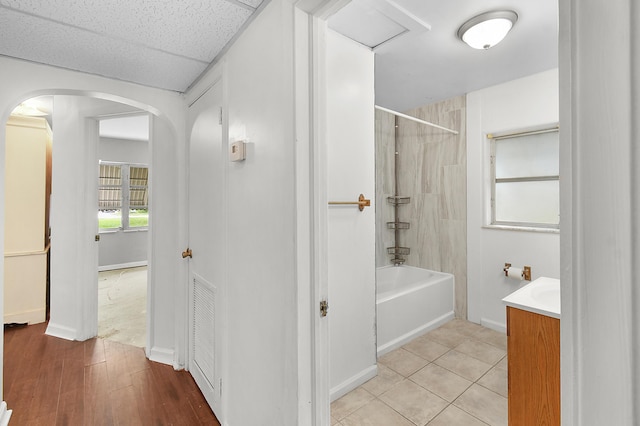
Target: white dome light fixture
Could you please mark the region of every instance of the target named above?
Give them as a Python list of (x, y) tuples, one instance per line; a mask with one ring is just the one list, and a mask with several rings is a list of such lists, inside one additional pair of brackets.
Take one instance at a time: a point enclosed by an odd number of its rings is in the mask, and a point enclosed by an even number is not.
[(471, 47), (475, 49), (489, 49), (502, 41), (518, 19), (518, 15), (512, 11), (491, 11), (475, 16), (464, 23), (458, 30), (457, 34), (459, 38)]

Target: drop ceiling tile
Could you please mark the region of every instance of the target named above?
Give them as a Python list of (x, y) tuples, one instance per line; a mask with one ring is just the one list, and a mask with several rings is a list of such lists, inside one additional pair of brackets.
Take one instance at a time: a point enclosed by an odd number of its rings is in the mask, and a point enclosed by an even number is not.
[(128, 81), (182, 92), (207, 68), (207, 63), (186, 58), (147, 48), (72, 27), (35, 17), (22, 15), (18, 12), (0, 8), (0, 52), (5, 55)]
[[(15, 10), (84, 29), (103, 35), (202, 61), (211, 62), (222, 49), (242, 26), (252, 13), (247, 7), (224, 0), (212, 0), (197, 2), (190, 0), (117, 0), (113, 1), (93, 0), (51, 0), (44, 2), (37, 0), (0, 0), (0, 4)], [(246, 0), (242, 3), (256, 3), (251, 0)]]
[[(263, 0), (235, 0), (249, 6), (255, 9), (255, 8), (259, 7)], [(232, 1), (234, 0), (229, 0)]]

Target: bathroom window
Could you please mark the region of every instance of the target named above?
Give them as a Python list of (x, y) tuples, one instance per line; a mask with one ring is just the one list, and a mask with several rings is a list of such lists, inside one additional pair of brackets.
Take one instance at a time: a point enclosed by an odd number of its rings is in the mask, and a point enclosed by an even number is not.
[(98, 193), (98, 221), (100, 231), (123, 229), (127, 230), (136, 229), (146, 229), (148, 225), (148, 166), (135, 164), (100, 162)]
[(490, 135), (492, 184), (491, 202), (492, 212), (491, 224), (496, 225), (531, 228), (559, 229), (559, 134), (557, 125), (550, 128), (499, 135)]

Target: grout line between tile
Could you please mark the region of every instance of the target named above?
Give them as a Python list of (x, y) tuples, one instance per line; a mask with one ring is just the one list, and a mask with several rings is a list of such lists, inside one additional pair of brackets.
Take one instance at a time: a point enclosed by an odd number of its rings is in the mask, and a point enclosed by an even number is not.
[[(484, 424), (488, 425), (487, 423), (471, 413), (456, 405), (456, 401), (475, 384), (492, 393), (497, 398), (505, 398), (505, 397), (484, 386), (478, 382), (507, 357), (507, 353), (494, 363), (488, 363), (485, 361), (467, 354), (461, 353), (486, 364), (492, 366), (474, 381), (465, 378), (447, 368), (436, 363), (436, 361), (448, 354), (450, 352), (455, 350), (457, 346), (453, 348), (447, 346), (448, 350), (431, 361), (408, 349), (403, 347), (399, 348), (428, 362), (427, 364), (416, 371), (406, 376), (384, 363), (380, 363), (391, 370), (425, 390), (432, 393), (447, 402), (447, 405), (434, 416), (425, 426), (428, 425), (448, 408), (453, 405), (456, 408)], [(461, 378), (471, 382), (451, 403), (437, 393), (425, 388), (421, 385), (410, 378), (414, 374), (431, 364), (433, 364)], [(337, 419), (339, 424), (350, 415), (373, 401), (377, 400), (413, 424), (416, 424), (397, 410), (392, 407), (380, 398), (391, 390), (392, 386), (377, 396), (372, 394), (374, 398), (362, 406), (345, 416), (341, 419)], [(478, 342), (487, 344), (493, 347), (504, 351), (504, 349), (498, 346), (472, 336), (468, 336), (467, 340), (473, 340)], [(432, 339), (434, 342), (439, 343), (438, 341)]]

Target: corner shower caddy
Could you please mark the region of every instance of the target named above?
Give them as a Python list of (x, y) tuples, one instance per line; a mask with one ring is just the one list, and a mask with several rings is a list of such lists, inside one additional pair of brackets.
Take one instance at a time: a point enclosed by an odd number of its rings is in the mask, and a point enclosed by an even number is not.
[(388, 203), (394, 206), (394, 222), (387, 222), (387, 228), (394, 230), (394, 247), (387, 247), (387, 253), (393, 256), (390, 260), (394, 266), (402, 265), (406, 260), (404, 256), (410, 255), (410, 248), (399, 246), (399, 240), (400, 230), (410, 229), (410, 222), (400, 222), (398, 212), (399, 206), (409, 204), (411, 200), (410, 197), (398, 195), (398, 155), (399, 155), (397, 143), (398, 135), (398, 117), (400, 117), (446, 131), (457, 135), (459, 132), (435, 124), (427, 121), (376, 105), (376, 109), (392, 114), (394, 117), (395, 132), (394, 137), (394, 195), (387, 197)]
[[(396, 266), (403, 264), (406, 259), (402, 256), (406, 256), (410, 254), (410, 248), (406, 247), (399, 247), (399, 231), (401, 230), (410, 229), (410, 223), (399, 221), (398, 216), (398, 206), (410, 203), (410, 197), (406, 197), (395, 195), (387, 197), (387, 201), (394, 206), (394, 222), (387, 222), (387, 228), (395, 231), (395, 239), (394, 237), (395, 245), (392, 247), (387, 247), (387, 253), (394, 256), (391, 259), (392, 263)], [(397, 192), (397, 178), (396, 180), (396, 194)], [(396, 152), (396, 164), (397, 162), (397, 150)], [(396, 121), (397, 123), (397, 116)]]

